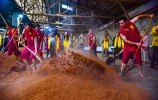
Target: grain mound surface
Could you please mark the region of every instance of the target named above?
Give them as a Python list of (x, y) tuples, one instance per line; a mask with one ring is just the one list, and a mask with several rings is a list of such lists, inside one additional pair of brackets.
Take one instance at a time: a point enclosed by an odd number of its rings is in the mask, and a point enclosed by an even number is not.
[(10, 72), (12, 69), (17, 70), (17, 71), (22, 69), (24, 65), (16, 60), (14, 57), (15, 56), (7, 56), (9, 55), (2, 53), (4, 52), (0, 52), (0, 74), (6, 74), (10, 73)]
[[(26, 72), (19, 72), (11, 73), (11, 77), (2, 82), (0, 79), (0, 100), (151, 100), (151, 97), (148, 96), (146, 91), (143, 90), (133, 84), (122, 82), (122, 80), (121, 80), (116, 77), (117, 75), (115, 71), (109, 66), (95, 57), (85, 53), (81, 51), (68, 51), (68, 53), (63, 53), (62, 57), (53, 58), (49, 59), (48, 63), (42, 64), (34, 74), (30, 74)], [(13, 78), (17, 75), (16, 74), (20, 76), (21, 77)], [(13, 80), (10, 83), (10, 79), (15, 79)]]

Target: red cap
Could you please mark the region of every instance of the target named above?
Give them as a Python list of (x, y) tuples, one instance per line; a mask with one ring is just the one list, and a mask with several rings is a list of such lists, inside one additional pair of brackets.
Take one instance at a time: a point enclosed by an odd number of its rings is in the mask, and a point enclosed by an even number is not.
[(104, 37), (107, 37), (107, 34), (104, 34)]

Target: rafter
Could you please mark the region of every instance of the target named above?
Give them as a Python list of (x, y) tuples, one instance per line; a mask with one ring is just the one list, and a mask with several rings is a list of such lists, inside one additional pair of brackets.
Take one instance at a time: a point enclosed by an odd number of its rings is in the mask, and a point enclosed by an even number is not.
[(113, 19), (113, 17), (103, 16), (82, 16), (76, 15), (78, 16), (74, 15), (68, 15), (54, 14), (44, 14), (40, 13), (42, 14), (36, 13), (23, 13), (26, 15), (37, 15), (50, 16), (63, 17), (67, 17), (80, 18), (91, 18), (95, 17), (93, 18), (97, 17), (102, 18), (106, 18)]
[[(86, 23), (83, 19), (82, 17), (81, 20), (85, 23), (83, 24), (87, 24)], [(85, 26), (87, 30), (89, 30), (87, 25), (84, 25)]]
[(56, 4), (60, 1), (59, 0), (54, 3), (48, 8), (43, 12), (45, 12), (49, 10), (51, 8)]
[(91, 0), (89, 1), (102, 2), (120, 2), (118, 1), (123, 2), (138, 3), (142, 3), (143, 4), (148, 2), (144, 0)]
[(46, 24), (58, 25), (62, 25), (73, 26), (78, 26), (87, 25), (85, 24), (75, 24), (63, 23), (58, 23), (46, 22), (35, 22), (33, 23)]
[(89, 8), (79, 5), (76, 4), (66, 0), (62, 0), (60, 1), (64, 1), (68, 3), (79, 7), (82, 8), (93, 11), (94, 12), (99, 13), (104, 15), (108, 18), (117, 18), (113, 16), (110, 16), (107, 14), (106, 13), (95, 10), (94, 10), (90, 8)]
[(87, 30), (79, 30), (67, 29), (57, 29), (60, 31), (80, 31), (78, 32), (83, 31), (89, 31)]
[(105, 12), (109, 11), (111, 9), (118, 4), (116, 3), (110, 7), (108, 9), (107, 8)]
[(129, 19), (130, 17), (128, 13), (125, 9), (121, 3), (120, 1), (119, 4), (121, 8), (124, 12)]
[(25, 11), (25, 12), (29, 11), (34, 5), (35, 4), (39, 1), (37, 0)]
[[(70, 10), (71, 9), (68, 9), (63, 12), (60, 14), (63, 14)], [(75, 7), (74, 5), (73, 7)]]
[(97, 18), (98, 21), (101, 26), (103, 26), (103, 25), (99, 19)]

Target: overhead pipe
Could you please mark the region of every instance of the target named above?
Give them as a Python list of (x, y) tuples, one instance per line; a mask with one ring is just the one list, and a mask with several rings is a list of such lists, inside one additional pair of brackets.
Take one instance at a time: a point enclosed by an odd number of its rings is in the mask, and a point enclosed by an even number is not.
[[(139, 15), (150, 11), (154, 9), (158, 8), (158, 4), (146, 10), (132, 16), (131, 19)], [(119, 24), (117, 21), (116, 23), (109, 25), (106, 27), (100, 30), (97, 31), (99, 32), (106, 29), (114, 26)]]

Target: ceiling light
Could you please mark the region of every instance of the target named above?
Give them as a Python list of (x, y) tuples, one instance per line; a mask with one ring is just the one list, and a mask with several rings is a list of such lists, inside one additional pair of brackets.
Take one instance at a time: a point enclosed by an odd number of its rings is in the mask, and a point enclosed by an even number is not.
[(19, 15), (19, 18), (22, 18), (23, 16), (24, 15)]

